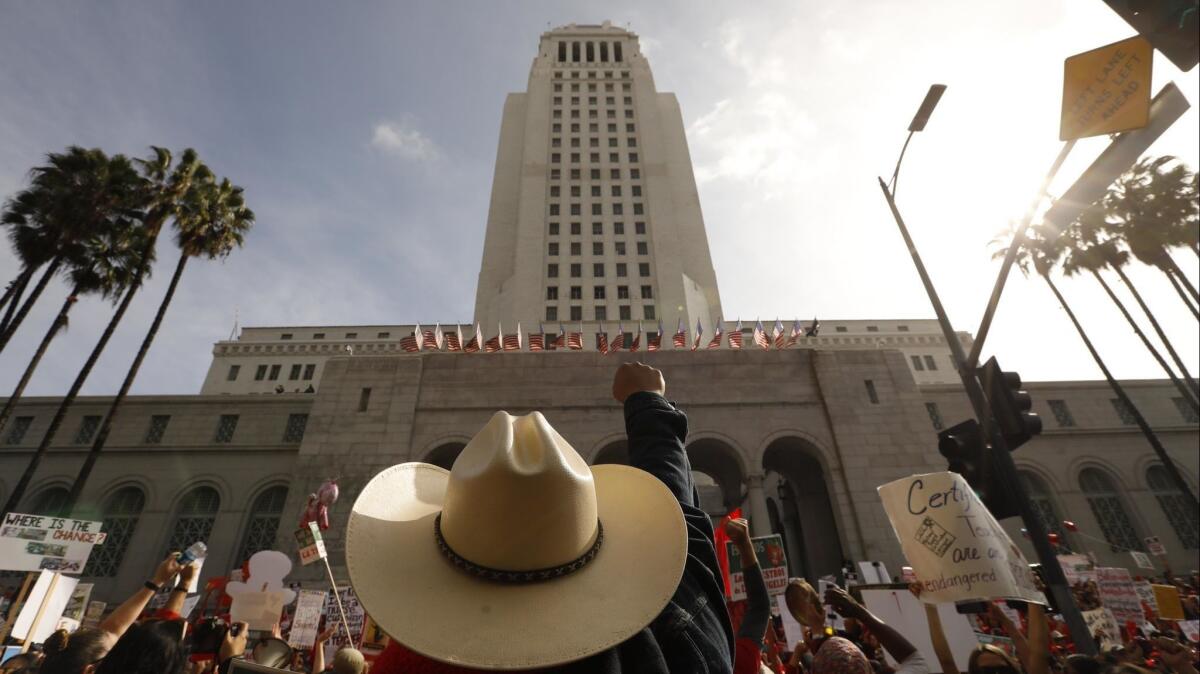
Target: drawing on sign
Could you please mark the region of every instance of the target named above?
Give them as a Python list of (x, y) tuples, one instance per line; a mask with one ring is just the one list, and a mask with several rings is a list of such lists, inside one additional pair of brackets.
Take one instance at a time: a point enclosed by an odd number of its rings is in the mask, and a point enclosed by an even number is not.
[[(785, 591), (788, 580), (787, 562), (781, 535), (775, 535), (751, 538), (764, 582), (766, 583), (769, 595), (778, 595)], [(740, 553), (732, 542), (727, 542), (727, 558), (729, 562), (729, 578), (730, 596), (732, 600), (738, 601), (746, 598), (745, 586)]]
[(940, 557), (944, 557), (955, 541), (956, 537), (931, 518), (926, 517), (916, 532), (915, 536), (916, 540)]
[(1152, 65), (1152, 47), (1144, 38), (1135, 37), (1069, 57), (1064, 61), (1064, 80), (1060, 132), (1060, 140), (1068, 140), (1114, 133), (1140, 128), (1146, 125), (1149, 119)]

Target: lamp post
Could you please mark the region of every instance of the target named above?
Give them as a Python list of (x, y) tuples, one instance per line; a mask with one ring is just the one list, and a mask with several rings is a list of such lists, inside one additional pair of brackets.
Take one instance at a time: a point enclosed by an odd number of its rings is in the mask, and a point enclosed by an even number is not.
[(1018, 477), (1011, 453), (1002, 435), (992, 422), (989, 405), (973, 366), (955, 332), (895, 202), (895, 189), (902, 160), (913, 134), (923, 131), (946, 86), (934, 84), (930, 89), (909, 126), (909, 132), (895, 167), (890, 186), (880, 177), (878, 181), (935, 312), (965, 391), (986, 438), (990, 441), (991, 461), (997, 473), (996, 477), (1005, 492), (1013, 494), (1021, 517), (1041, 565), (1048, 591), (1065, 619), (1078, 652), (1090, 655), (1097, 654), (1096, 645), (1080, 612), (1048, 537), (1047, 530)]

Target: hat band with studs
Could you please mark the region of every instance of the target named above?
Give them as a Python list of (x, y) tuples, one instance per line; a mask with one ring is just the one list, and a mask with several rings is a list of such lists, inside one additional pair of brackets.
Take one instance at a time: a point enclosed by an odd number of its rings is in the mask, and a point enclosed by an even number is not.
[(549, 580), (569, 575), (583, 568), (594, 559), (602, 545), (604, 536), (602, 526), (598, 519), (596, 539), (592, 546), (582, 555), (568, 563), (548, 568), (525, 571), (511, 571), (495, 569), (479, 565), (464, 558), (455, 552), (443, 537), (440, 524), (442, 514), (438, 513), (434, 521), (434, 532), (437, 544), (443, 555), (458, 568), (482, 579), (505, 583), (525, 583)]

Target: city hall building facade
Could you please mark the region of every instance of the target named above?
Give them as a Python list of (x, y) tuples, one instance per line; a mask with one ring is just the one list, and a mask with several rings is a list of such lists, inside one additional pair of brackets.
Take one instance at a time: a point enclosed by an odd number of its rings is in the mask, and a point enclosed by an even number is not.
[[(402, 340), (415, 334), (416, 325), (252, 327), (214, 346), (209, 373), (198, 394), (132, 397), (126, 402), (76, 515), (105, 520), (108, 541), (94, 551), (83, 579), (97, 583), (94, 598), (116, 602), (141, 585), (161, 554), (203, 539), (210, 545), (204, 576), (224, 575), (258, 549), (295, 550), (292, 536), (308, 496), (327, 478), (337, 478), (343, 492), (326, 535), (335, 574), (345, 577), (341, 536), (351, 503), (370, 476), (397, 462), (425, 461), (448, 467), (471, 436), (499, 408), (517, 414), (539, 409), (590, 463), (623, 462), (626, 457), (622, 412), (609, 394), (612, 373), (621, 361), (639, 358), (665, 371), (669, 394), (691, 418), (688, 448), (705, 509), (714, 517), (740, 506), (757, 534), (783, 533), (793, 575), (812, 577), (837, 572), (844, 560), (881, 560), (897, 574), (903, 558), (874, 489), (895, 478), (946, 468), (936, 449), (936, 432), (971, 415), (942, 334), (931, 320), (820, 320), (819, 330), (784, 348), (761, 349), (744, 325), (742, 349), (730, 348), (728, 321), (720, 348), (705, 349), (722, 312), (678, 103), (672, 94), (658, 92), (633, 32), (606, 25), (571, 25), (543, 33), (525, 93), (511, 94), (505, 102), (473, 322), (491, 337), (499, 325), (560, 325), (583, 333), (583, 348), (466, 353), (434, 348), (408, 352)], [(1046, 420), (1046, 431), (1013, 455), (1044, 518), (1072, 550), (1093, 552), (1102, 564), (1133, 567), (1127, 549), (1143, 549), (1143, 536), (1159, 535), (1176, 572), (1194, 569), (1200, 544), (1196, 515), (1171, 485), (1153, 452), (1104, 381), (1029, 383), (1036, 409)], [(109, 399), (84, 397), (75, 404), (20, 509), (47, 513), (63, 502)], [(1194, 486), (1200, 468), (1198, 419), (1168, 381), (1130, 381), (1128, 391)], [(0, 433), (0, 497), (8, 497), (59, 402), (56, 398), (26, 398)], [(594, 334), (603, 330), (613, 339), (617, 325), (643, 328), (640, 353), (599, 353)], [(688, 348), (672, 348), (671, 335), (679, 323), (688, 326)], [(322, 572), (310, 566), (292, 576), (318, 585)], [(699, 350), (690, 349), (697, 321), (705, 327)], [(645, 352), (650, 336), (662, 338), (661, 351)], [(1005, 523), (1020, 544), (1018, 520)], [(1064, 531), (1061, 520), (1075, 521), (1079, 532)]]

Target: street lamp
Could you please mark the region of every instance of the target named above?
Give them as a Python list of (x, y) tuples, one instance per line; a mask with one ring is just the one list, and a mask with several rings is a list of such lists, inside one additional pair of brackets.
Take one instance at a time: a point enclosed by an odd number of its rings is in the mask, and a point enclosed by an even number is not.
[(929, 89), (921, 105), (915, 115), (908, 128), (909, 132), (904, 143), (896, 164), (889, 186), (894, 197), (900, 167), (909, 143), (916, 132), (923, 131), (933, 111), (946, 89), (946, 85), (940, 84), (932, 84)]

